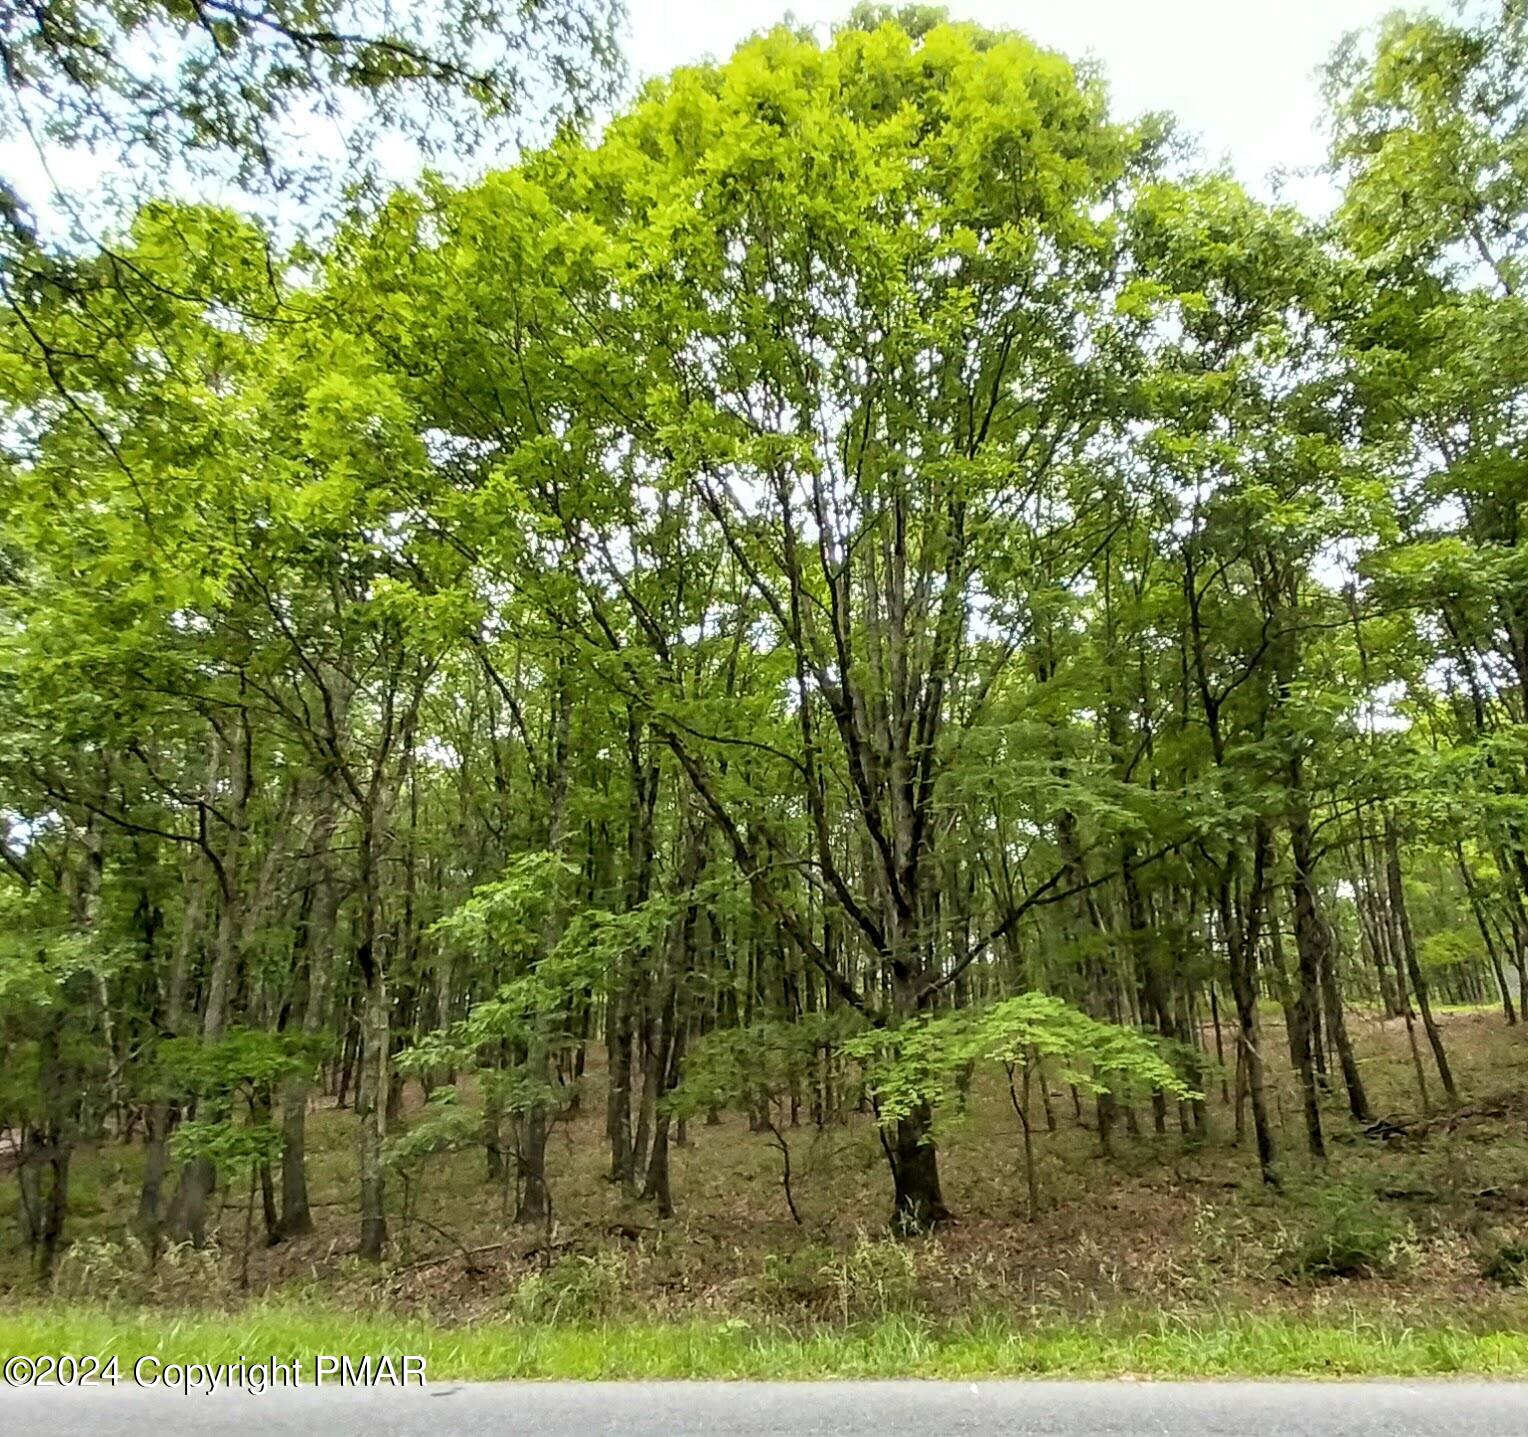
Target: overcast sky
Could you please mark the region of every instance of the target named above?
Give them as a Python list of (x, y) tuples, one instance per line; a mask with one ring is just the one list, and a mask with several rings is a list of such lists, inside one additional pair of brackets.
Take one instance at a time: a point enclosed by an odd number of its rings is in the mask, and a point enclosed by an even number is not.
[[(1020, 31), (1074, 58), (1093, 57), (1105, 68), (1116, 113), (1125, 118), (1154, 108), (1169, 110), (1198, 138), (1208, 163), (1228, 161), (1242, 181), (1264, 196), (1272, 194), (1271, 172), (1288, 171), (1282, 194), (1311, 211), (1325, 209), (1334, 196), (1322, 177), (1306, 174), (1323, 160), (1317, 70), (1345, 31), (1370, 25), (1393, 7), (1395, 0), (957, 0), (947, 6), (953, 16)], [(148, 189), (227, 198), (206, 183), (142, 175), (109, 153), (48, 151), (49, 167), (24, 135), (0, 141), (0, 171), (28, 201), (43, 233), (58, 239), (68, 234), (70, 214), (85, 221), (87, 232), (113, 225), (117, 202), (140, 200)], [(723, 59), (748, 35), (777, 23), (787, 12), (786, 0), (630, 0), (626, 52), (634, 81), (707, 57)], [(824, 39), (853, 6), (853, 0), (797, 0), (791, 8), (797, 23), (812, 25)], [(417, 154), (394, 137), (376, 153), (385, 175), (407, 183), (418, 172)], [(342, 154), (333, 124), (316, 128), (308, 138), (319, 150)], [(464, 180), (487, 160), (465, 158), (447, 171)], [(1447, 0), (1412, 0), (1412, 8), (1440, 7)]]
[[(1036, 41), (1074, 57), (1092, 56), (1104, 64), (1117, 110), (1126, 116), (1153, 109), (1170, 109), (1199, 137), (1209, 160), (1229, 159), (1240, 179), (1267, 194), (1266, 176), (1277, 167), (1312, 167), (1322, 159), (1316, 70), (1345, 31), (1366, 26), (1398, 6), (1397, 0), (957, 0), (947, 5), (952, 17), (1023, 31)], [(745, 35), (777, 22), (788, 8), (783, 0), (628, 0), (631, 16), (628, 55), (633, 72), (648, 76), (706, 56), (725, 57)], [(795, 0), (793, 15), (823, 33), (850, 11), (854, 0)], [(1289, 187), (1289, 197), (1320, 205), (1326, 187), (1310, 182)], [(1430, 8), (1413, 0), (1403, 8)]]

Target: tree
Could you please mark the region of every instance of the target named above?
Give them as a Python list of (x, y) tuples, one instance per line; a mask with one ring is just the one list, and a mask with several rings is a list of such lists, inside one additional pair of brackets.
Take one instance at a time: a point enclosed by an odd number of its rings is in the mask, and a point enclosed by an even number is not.
[[(940, 955), (933, 893), (943, 844), (961, 816), (939, 812), (945, 776), (967, 734), (984, 722), (1025, 628), (1028, 573), (1012, 556), (1047, 545), (1072, 516), (1045, 496), (1109, 424), (1107, 369), (1079, 363), (1079, 346), (1108, 347), (1096, 300), (1110, 283), (1110, 223), (1099, 217), (1152, 137), (1108, 124), (1099, 90), (1022, 40), (946, 25), (915, 40), (890, 25), (844, 31), (827, 51), (781, 30), (747, 46), (724, 70), (682, 72), (609, 130), (597, 147), (565, 142), (473, 193), (435, 196), (431, 220), (450, 237), (444, 250), (407, 255), (404, 286), (438, 313), (427, 339), (414, 326), (424, 303), (363, 311), (414, 374), (434, 422), (486, 453), (474, 493), (480, 515), (509, 491), (532, 498), (565, 569), (547, 614), (642, 704), (763, 903), (849, 1006), (904, 1017), (927, 1006), (1031, 906), (1063, 885), (1064, 868), (1036, 883), (955, 968)], [(787, 671), (764, 742), (706, 704), (658, 597), (670, 580), (694, 584), (718, 548)], [(898, 1223), (922, 1229), (944, 1215), (933, 1149), (911, 1111), (889, 1150)], [(874, 959), (861, 985), (824, 953), (777, 873), (799, 873)], [(729, 761), (740, 747), (787, 764), (803, 821), (785, 823), (772, 770)], [(402, 204), (367, 244), (388, 263), (424, 211)]]
[[(1519, 0), (1505, 0), (1459, 20), (1396, 15), (1382, 25), (1371, 48), (1353, 36), (1335, 57), (1326, 77), (1333, 126), (1332, 165), (1345, 183), (1338, 230), (1362, 265), (1374, 299), (1355, 314), (1350, 333), (1372, 440), (1384, 445), (1395, 484), (1398, 533), (1374, 566), (1375, 585), (1387, 598), (1419, 612), (1419, 637), (1437, 668), (1427, 680), (1413, 667), (1411, 685), (1421, 707), (1430, 709), (1441, 669), (1455, 720), (1455, 740), (1472, 751), (1477, 801), (1502, 878), (1515, 889), (1511, 909), (1519, 913), (1528, 882), (1523, 835), (1525, 784), (1520, 735), (1528, 710), (1528, 599), (1521, 561), (1526, 371), (1522, 362), (1528, 310), (1523, 288), (1528, 254), (1528, 165), (1522, 142), (1528, 118), (1528, 11)], [(1397, 917), (1398, 945), (1445, 1091), (1452, 1099), (1454, 1086), (1405, 909), (1395, 813), (1385, 816), (1387, 882)]]
[[(0, 23), (0, 57), (5, 83), (0, 109), (0, 133), (69, 148), (112, 150), (135, 165), (234, 174), (244, 185), (310, 186), (323, 175), (310, 134), (319, 121), (340, 121), (348, 128), (346, 162), (371, 167), (380, 132), (395, 129), (433, 157), (474, 147), (495, 121), (525, 112), (527, 98), (581, 115), (606, 95), (617, 64), (613, 35), (620, 8), (600, 0), (577, 0), (532, 10), (459, 4), (434, 7), (428, 14), (380, 0), (351, 4), (282, 0), (125, 3), (121, 0), (50, 0), (10, 10)], [(12, 238), (31, 239), (21, 199), (8, 181), (3, 193)]]

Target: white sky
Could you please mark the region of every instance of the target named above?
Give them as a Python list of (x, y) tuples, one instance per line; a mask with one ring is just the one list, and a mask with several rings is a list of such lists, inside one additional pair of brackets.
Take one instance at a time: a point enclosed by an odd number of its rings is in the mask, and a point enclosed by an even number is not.
[[(1344, 32), (1368, 25), (1393, 8), (1441, 8), (1414, 0), (1403, 6), (1396, 0), (944, 0), (952, 17), (1025, 32), (1036, 42), (1076, 58), (1092, 55), (1104, 64), (1117, 111), (1124, 117), (1155, 109), (1172, 110), (1199, 139), (1209, 162), (1228, 158), (1239, 178), (1267, 196), (1270, 171), (1315, 166), (1323, 158), (1316, 70)], [(631, 19), (627, 55), (634, 74), (652, 75), (708, 55), (723, 59), (746, 35), (774, 24), (785, 13), (789, 0), (628, 0)], [(797, 0), (789, 6), (798, 22), (814, 25), (822, 35), (852, 9), (853, 0)], [(1326, 203), (1326, 185), (1310, 180), (1288, 184), (1287, 197), (1316, 207)]]
[[(1090, 56), (1102, 63), (1120, 117), (1162, 108), (1177, 115), (1184, 129), (1198, 137), (1205, 162), (1228, 161), (1239, 178), (1264, 197), (1276, 192), (1268, 177), (1278, 168), (1288, 172), (1282, 194), (1311, 212), (1327, 208), (1334, 195), (1322, 177), (1308, 173), (1323, 160), (1317, 70), (1344, 32), (1369, 25), (1396, 6), (1395, 0), (946, 0), (951, 16), (1024, 32), (1039, 43), (1075, 58)], [(823, 38), (851, 10), (854, 0), (630, 0), (626, 52), (634, 81), (706, 57), (724, 59), (746, 36), (777, 23), (791, 10), (797, 23), (812, 25)], [(0, 141), (0, 170), (30, 204), (43, 232), (59, 238), (67, 231), (66, 212), (91, 216), (93, 225), (112, 210), (96, 208), (112, 178), (136, 180), (106, 153), (48, 150), (51, 174), (30, 142), (18, 135)], [(385, 172), (406, 182), (417, 173), (417, 158), (407, 145), (389, 145), (381, 153)], [(217, 190), (171, 180), (171, 189), (218, 198)], [(1446, 0), (1410, 0), (1410, 8), (1441, 8)], [(464, 179), (476, 167), (447, 167)], [(311, 136), (326, 151), (324, 134)]]

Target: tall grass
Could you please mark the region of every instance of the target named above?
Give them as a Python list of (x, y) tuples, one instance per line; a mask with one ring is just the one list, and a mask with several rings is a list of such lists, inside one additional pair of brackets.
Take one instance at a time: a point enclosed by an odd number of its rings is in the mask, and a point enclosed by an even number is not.
[(430, 1380), (553, 1379), (673, 1379), (968, 1378), (1010, 1376), (1286, 1377), (1528, 1375), (1528, 1333), (1506, 1321), (1415, 1326), (1357, 1314), (1316, 1319), (1226, 1311), (1027, 1324), (999, 1315), (944, 1326), (909, 1316), (889, 1316), (855, 1327), (800, 1330), (740, 1320), (579, 1325), (497, 1322), (457, 1328), (382, 1316), (369, 1317), (317, 1308), (257, 1305), (228, 1315), (177, 1316), (150, 1310), (113, 1312), (52, 1306), (14, 1309), (0, 1316), (0, 1355), (57, 1353), (117, 1355), (125, 1370), (138, 1355), (153, 1354), (165, 1361), (216, 1363), (241, 1358), (311, 1359), (314, 1353), (424, 1355)]

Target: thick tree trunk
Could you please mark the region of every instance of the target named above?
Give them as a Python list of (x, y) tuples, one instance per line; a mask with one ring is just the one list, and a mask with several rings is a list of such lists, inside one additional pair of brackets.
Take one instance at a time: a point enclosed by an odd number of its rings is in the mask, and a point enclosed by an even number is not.
[(606, 1022), (608, 1066), (607, 1083), (607, 1135), (610, 1147), (609, 1180), (629, 1190), (633, 1182), (632, 1158), (631, 1091), (632, 1050), (628, 994), (620, 984), (609, 1000)]
[[(280, 1239), (280, 1214), (276, 1202), (274, 1177), (270, 1161), (262, 1158), (258, 1165), (258, 1176), (263, 1220), (267, 1246), (275, 1245)], [(259, 1121), (269, 1124), (272, 1120), (274, 1101), (270, 1086), (264, 1086), (256, 1101), (256, 1112)]]
[[(649, 1157), (643, 1193), (644, 1198), (655, 1202), (659, 1217), (670, 1218), (674, 1212), (670, 1183), (669, 1143), (670, 1117), (660, 1101), (655, 1118), (651, 1153)], [(684, 1020), (675, 994), (671, 991), (665, 1014), (665, 1031), (660, 1088), (660, 1098), (673, 1091), (678, 1084), (683, 1061), (684, 1039)]]
[[(522, 1116), (518, 1125), (518, 1157), (521, 1183), (515, 1221), (521, 1224), (545, 1224), (550, 1218), (550, 1198), (546, 1176), (546, 1152), (550, 1123), (549, 1109), (546, 1101), (536, 1101)], [(551, 1078), (547, 1051), (538, 1038), (532, 1042), (526, 1058), (526, 1073), (531, 1082), (544, 1088)]]
[(638, 1025), (641, 1084), (630, 1157), (631, 1183), (634, 1189), (638, 1177), (645, 1172), (660, 1080), (659, 1026), (656, 1016), (649, 1013), (642, 1016)]
[(157, 1257), (162, 1219), (161, 1210), (165, 1177), (168, 1170), (168, 1146), (173, 1110), (169, 1101), (159, 1100), (150, 1104), (145, 1113), (145, 1153), (137, 1216), (137, 1229), (153, 1261)]
[[(168, 1099), (160, 1099), (151, 1104), (146, 1116), (145, 1163), (138, 1209), (138, 1229), (152, 1263), (157, 1260), (165, 1224), (164, 1187), (169, 1170), (169, 1140), (178, 1115), (178, 1107)], [(170, 1037), (180, 1036), (185, 1023), (185, 999), (193, 943), (200, 937), (202, 915), (207, 889), (200, 866), (188, 883), (180, 933), (172, 957), (163, 1016), (163, 1032)]]
[(277, 1238), (291, 1238), (311, 1232), (313, 1228), (307, 1184), (305, 1158), (305, 1125), (309, 1086), (305, 1080), (294, 1080), (284, 1089), (282, 1103), (281, 1209), (277, 1227)]
[(659, 1219), (670, 1219), (674, 1214), (670, 1177), (670, 1118), (666, 1112), (660, 1112), (656, 1120), (651, 1154), (649, 1158), (643, 1196), (654, 1203)]
[(17, 1173), (20, 1192), (20, 1221), (22, 1242), (30, 1248), (34, 1272), (38, 1285), (45, 1288), (51, 1284), (63, 1240), (69, 1205), (70, 1146), (62, 1123), (50, 1122), (44, 1129), (28, 1129), (24, 1136)]
[(893, 1185), (892, 1230), (899, 1235), (910, 1236), (926, 1233), (951, 1216), (941, 1192), (936, 1149), (930, 1137), (932, 1114), (927, 1104), (920, 1104), (914, 1111), (895, 1122), (890, 1138), (883, 1136), (883, 1143), (891, 1170)]
[[(71, 1157), (78, 1130), (79, 1093), (63, 1055), (63, 1015), (56, 1014), (42, 1039), (38, 1083), (42, 1122), (24, 1129), (18, 1176), (20, 1189), (22, 1237), (31, 1248), (35, 1276), (40, 1286), (50, 1286), (63, 1242), (69, 1207)], [(83, 1003), (88, 975), (79, 974), (67, 981), (62, 994), (65, 1005)]]

